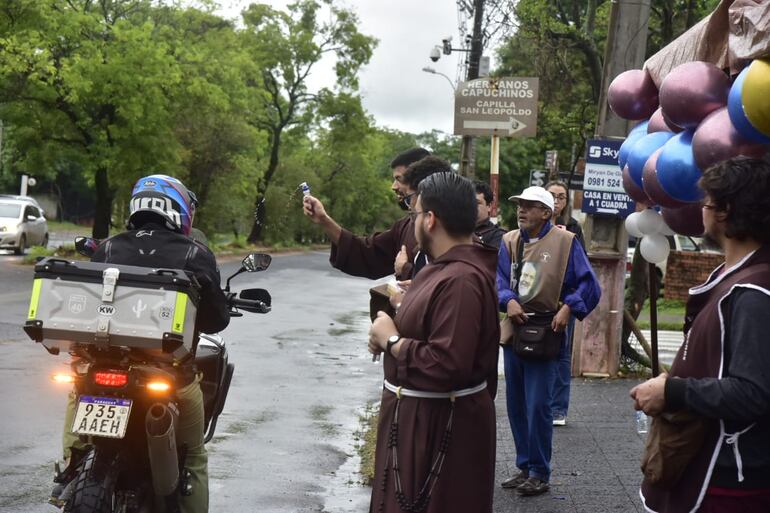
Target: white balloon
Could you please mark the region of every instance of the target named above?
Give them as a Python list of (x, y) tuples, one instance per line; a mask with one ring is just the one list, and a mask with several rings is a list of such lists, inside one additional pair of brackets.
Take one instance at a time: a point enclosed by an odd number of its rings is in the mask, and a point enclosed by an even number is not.
[(644, 235), (639, 229), (637, 224), (640, 214), (641, 213), (635, 212), (628, 216), (625, 220), (625, 227), (629, 235), (636, 237), (641, 237)]
[(639, 231), (645, 235), (650, 235), (658, 233), (662, 227), (663, 221), (662, 216), (656, 211), (652, 209), (646, 209), (640, 213), (639, 217), (636, 222), (636, 225)]
[(665, 236), (658, 234), (654, 234), (650, 235), (646, 235), (642, 240), (640, 244), (640, 250), (641, 254), (646, 261), (652, 263), (660, 263), (666, 260), (670, 252), (669, 242)]
[(661, 235), (666, 236), (674, 236), (675, 232), (666, 224), (665, 220), (662, 220), (662, 225), (658, 233)]

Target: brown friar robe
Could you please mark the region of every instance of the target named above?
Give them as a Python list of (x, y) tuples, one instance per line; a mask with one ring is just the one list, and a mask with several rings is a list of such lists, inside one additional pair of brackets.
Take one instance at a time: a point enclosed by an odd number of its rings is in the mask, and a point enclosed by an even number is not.
[[(403, 340), (396, 360), (388, 354), (383, 357), (385, 378), (394, 385), (421, 391), (446, 392), (470, 388), (486, 381), (487, 388), (474, 394), (456, 399), (451, 433), (444, 461), (425, 511), (429, 513), (483, 513), (492, 511), (496, 439), (496, 419), (493, 399), (496, 393), (499, 331), (494, 271), (497, 257), (495, 250), (479, 245), (457, 245), (421, 270), (406, 294), (394, 321)], [(428, 478), (429, 472), (439, 453), (450, 412), (450, 400), (401, 397), (397, 433), (397, 453), (402, 491), (407, 501), (414, 501)], [(397, 499), (391, 443), (397, 399), (392, 392), (383, 389), (376, 451), (375, 474), (370, 513), (399, 513), (403, 512)]]
[(332, 266), (350, 275), (374, 279), (378, 279), (394, 273), (394, 261), (402, 246), (406, 246), (408, 260), (403, 269), (401, 274), (396, 276), (400, 280), (406, 280), (411, 278), (417, 243), (414, 233), (414, 225), (409, 216), (405, 216), (394, 223), (388, 230), (365, 237), (354, 236), (350, 231), (343, 229), (339, 243), (332, 245), (330, 259)]

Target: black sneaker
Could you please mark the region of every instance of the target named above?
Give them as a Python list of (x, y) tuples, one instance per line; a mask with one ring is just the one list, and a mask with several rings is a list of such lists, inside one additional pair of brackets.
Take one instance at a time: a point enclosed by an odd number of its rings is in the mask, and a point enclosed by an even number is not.
[(523, 484), (528, 478), (528, 472), (520, 471), (519, 473), (512, 477), (501, 482), (501, 488), (516, 488)]
[(525, 482), (516, 488), (518, 494), (525, 496), (531, 496), (538, 495), (544, 493), (549, 490), (550, 486), (548, 482), (543, 481), (534, 477), (528, 477)]

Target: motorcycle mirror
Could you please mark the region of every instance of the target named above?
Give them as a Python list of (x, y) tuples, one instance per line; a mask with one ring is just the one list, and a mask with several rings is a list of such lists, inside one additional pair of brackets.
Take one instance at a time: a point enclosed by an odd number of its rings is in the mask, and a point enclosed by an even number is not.
[(100, 241), (96, 239), (88, 237), (80, 236), (75, 238), (74, 242), (76, 251), (80, 254), (89, 258), (93, 256), (98, 246)]
[(270, 266), (272, 258), (269, 254), (259, 253), (252, 253), (245, 257), (242, 262), (242, 266), (246, 272), (257, 272), (266, 270)]

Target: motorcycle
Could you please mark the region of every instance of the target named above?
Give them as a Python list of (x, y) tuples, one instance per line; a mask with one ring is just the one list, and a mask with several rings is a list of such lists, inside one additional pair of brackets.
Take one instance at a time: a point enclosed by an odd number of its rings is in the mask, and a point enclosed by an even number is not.
[[(180, 495), (191, 495), (193, 485), (185, 465), (187, 446), (176, 444), (175, 433), (179, 412), (174, 373), (149, 351), (111, 344), (69, 342), (66, 346), (47, 343), (36, 321), (28, 321), (25, 330), (30, 337), (43, 344), (50, 353), (57, 354), (65, 346), (73, 358), (71, 373), (54, 376), (54, 381), (73, 384), (77, 399), (72, 431), (88, 444), (85, 452), (74, 449), (69, 465), (63, 471), (57, 462), (55, 482), (61, 482), (60, 495), (50, 501), (67, 513), (178, 513)], [(209, 442), (214, 435), (218, 418), (223, 410), (234, 370), (234, 364), (228, 361), (228, 354), (224, 339), (220, 335), (200, 333), (194, 356), (196, 368), (202, 374), (201, 385), (204, 404), (204, 442)], [(265, 271), (272, 261), (268, 254), (251, 254), (244, 258), (239, 269), (229, 277), (223, 290), (227, 298), (231, 317), (240, 317), (245, 312), (266, 314), (271, 311), (271, 296), (265, 289), (244, 289), (238, 294), (230, 293), (230, 281), (240, 273)], [(89, 257), (97, 245), (89, 238), (77, 238), (76, 249)], [(56, 259), (45, 259), (37, 265), (48, 268), (67, 265)], [(70, 296), (70, 312), (74, 305)]]

